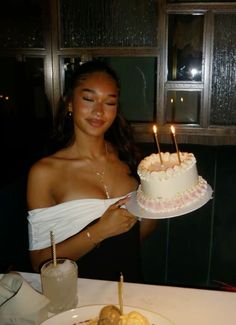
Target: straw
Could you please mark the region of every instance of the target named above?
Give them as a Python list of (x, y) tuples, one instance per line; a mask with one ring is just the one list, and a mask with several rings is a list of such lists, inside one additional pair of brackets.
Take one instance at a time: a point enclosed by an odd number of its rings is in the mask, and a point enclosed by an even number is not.
[(124, 274), (120, 273), (120, 280), (118, 284), (118, 288), (119, 302), (120, 310), (122, 316), (123, 314), (123, 275)]
[(50, 231), (50, 235), (52, 248), (53, 261), (53, 265), (55, 266), (57, 265), (56, 256), (56, 251), (55, 240), (53, 231)]

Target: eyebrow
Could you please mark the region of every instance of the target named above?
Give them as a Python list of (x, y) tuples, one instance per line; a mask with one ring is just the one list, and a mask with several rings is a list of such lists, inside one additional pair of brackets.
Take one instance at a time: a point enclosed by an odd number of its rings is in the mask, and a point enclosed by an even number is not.
[[(92, 89), (87, 88), (83, 88), (82, 91), (85, 92), (89, 92), (95, 94), (96, 92)], [(117, 98), (117, 95), (115, 94), (108, 94), (109, 97)]]

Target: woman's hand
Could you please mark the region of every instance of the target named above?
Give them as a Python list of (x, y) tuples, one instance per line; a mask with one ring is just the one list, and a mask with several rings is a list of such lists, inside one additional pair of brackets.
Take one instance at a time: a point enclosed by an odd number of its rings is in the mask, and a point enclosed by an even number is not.
[(137, 218), (126, 209), (121, 207), (129, 200), (129, 197), (124, 197), (126, 198), (121, 199), (115, 203), (110, 206), (101, 217), (97, 223), (96, 224), (96, 231), (98, 235), (99, 235), (101, 240), (124, 233), (130, 230), (134, 225), (137, 221)]

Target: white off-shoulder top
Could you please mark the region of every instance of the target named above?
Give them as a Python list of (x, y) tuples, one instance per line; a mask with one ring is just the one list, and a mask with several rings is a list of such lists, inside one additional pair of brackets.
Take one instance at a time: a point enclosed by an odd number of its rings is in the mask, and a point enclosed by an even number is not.
[(50, 237), (50, 231), (54, 231), (55, 242), (58, 243), (74, 235), (79, 232), (89, 224), (100, 217), (108, 208), (111, 205), (125, 196), (106, 199), (79, 199), (61, 203), (51, 207), (35, 209), (28, 212), (28, 218), (29, 250), (36, 250), (45, 248), (51, 246)]

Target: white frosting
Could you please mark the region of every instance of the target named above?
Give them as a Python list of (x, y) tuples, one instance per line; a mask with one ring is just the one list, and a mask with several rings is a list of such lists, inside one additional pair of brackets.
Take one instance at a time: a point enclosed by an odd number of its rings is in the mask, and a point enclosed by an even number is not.
[(207, 182), (200, 177), (199, 178), (196, 164), (196, 160), (193, 154), (184, 152), (180, 153), (180, 157), (181, 163), (179, 163), (178, 154), (166, 152), (161, 154), (163, 164), (161, 166), (159, 154), (152, 154), (141, 161), (137, 171), (141, 182), (137, 194), (137, 198), (139, 205), (149, 211), (155, 212), (168, 211), (172, 211), (192, 203), (205, 193), (207, 186)]

